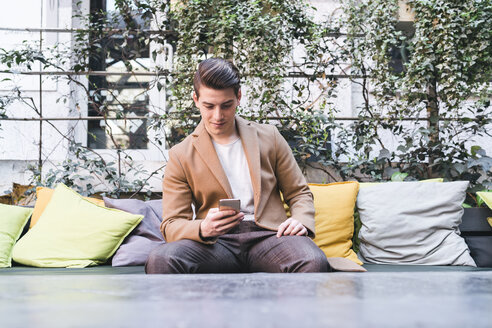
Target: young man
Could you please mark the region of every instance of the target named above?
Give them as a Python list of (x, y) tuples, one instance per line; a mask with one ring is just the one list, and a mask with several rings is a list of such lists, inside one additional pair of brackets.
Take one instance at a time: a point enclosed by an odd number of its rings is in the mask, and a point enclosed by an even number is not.
[[(314, 207), (311, 193), (287, 143), (275, 127), (247, 121), (235, 115), (241, 99), (239, 70), (230, 62), (216, 57), (201, 62), (194, 77), (194, 90), (193, 99), (201, 114), (201, 121), (194, 132), (182, 142), (171, 149), (163, 180), (163, 219), (161, 230), (167, 242), (152, 251), (146, 264), (146, 273), (215, 273), (238, 272), (321, 272), (330, 270), (325, 254), (308, 237), (314, 237)], [(240, 212), (218, 210), (219, 199), (239, 198), (241, 202)], [(288, 219), (285, 212), (279, 190), (289, 206), (292, 216)], [(192, 203), (196, 211), (196, 219), (193, 219)]]

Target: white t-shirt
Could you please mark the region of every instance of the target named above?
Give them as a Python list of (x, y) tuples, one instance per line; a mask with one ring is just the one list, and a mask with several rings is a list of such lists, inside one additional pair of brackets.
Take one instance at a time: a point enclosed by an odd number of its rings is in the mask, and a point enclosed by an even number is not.
[(212, 140), (220, 162), (229, 181), (233, 193), (233, 197), (241, 201), (240, 209), (245, 215), (243, 220), (247, 220), (254, 221), (254, 203), (252, 183), (248, 164), (240, 138), (228, 144), (224, 145), (219, 144)]

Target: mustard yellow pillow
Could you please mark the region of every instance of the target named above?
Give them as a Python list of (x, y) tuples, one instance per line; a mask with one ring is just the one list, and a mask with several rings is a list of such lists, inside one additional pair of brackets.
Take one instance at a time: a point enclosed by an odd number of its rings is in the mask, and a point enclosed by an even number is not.
[[(34, 226), (50, 201), (55, 190), (45, 187), (36, 187), (36, 201), (33, 212), (31, 217), (30, 228)], [(98, 199), (94, 198), (84, 197), (84, 198), (97, 205), (104, 206), (104, 202), (102, 199)]]
[(360, 265), (364, 264), (358, 258), (352, 248), (352, 239), (354, 232), (354, 212), (355, 204), (359, 187), (359, 183), (355, 181), (350, 181), (346, 182), (339, 182), (327, 184), (308, 184), (314, 197), (316, 238), (314, 240), (317, 246), (321, 248), (327, 257), (341, 257), (346, 258)]

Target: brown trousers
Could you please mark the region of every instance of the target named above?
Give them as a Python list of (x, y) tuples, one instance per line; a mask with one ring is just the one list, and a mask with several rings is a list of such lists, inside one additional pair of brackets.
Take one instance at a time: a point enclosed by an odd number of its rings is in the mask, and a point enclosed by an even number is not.
[(149, 274), (160, 273), (236, 273), (259, 272), (326, 272), (331, 270), (325, 255), (314, 243), (311, 239), (305, 236), (288, 236), (276, 237), (276, 232), (261, 228), (251, 221), (246, 221), (241, 223), (226, 234), (219, 237), (215, 244), (205, 244), (186, 239), (164, 244), (151, 251), (144, 270)]

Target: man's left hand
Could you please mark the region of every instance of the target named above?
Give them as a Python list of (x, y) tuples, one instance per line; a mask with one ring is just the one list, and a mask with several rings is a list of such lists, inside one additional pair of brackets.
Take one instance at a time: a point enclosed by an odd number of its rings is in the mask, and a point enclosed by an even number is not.
[(278, 229), (277, 236), (278, 237), (290, 235), (292, 236), (295, 235), (302, 236), (307, 234), (307, 230), (302, 223), (292, 218), (289, 218), (281, 224), (280, 225)]

